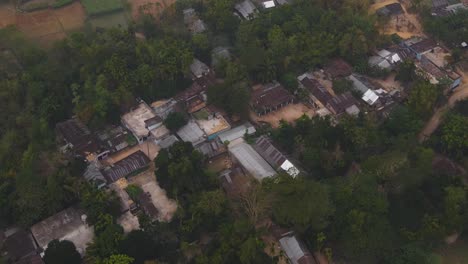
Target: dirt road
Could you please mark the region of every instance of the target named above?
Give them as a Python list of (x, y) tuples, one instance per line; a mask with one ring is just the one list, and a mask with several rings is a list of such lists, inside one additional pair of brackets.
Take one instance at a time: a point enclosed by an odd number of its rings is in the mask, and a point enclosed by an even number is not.
[(428, 121), (418, 137), (419, 142), (422, 143), (432, 135), (437, 129), (443, 119), (445, 113), (456, 104), (457, 101), (460, 101), (468, 98), (468, 76), (464, 76), (464, 84), (457, 88), (456, 92), (451, 95), (448, 100), (448, 103), (442, 107), (438, 108), (434, 113), (430, 120)]

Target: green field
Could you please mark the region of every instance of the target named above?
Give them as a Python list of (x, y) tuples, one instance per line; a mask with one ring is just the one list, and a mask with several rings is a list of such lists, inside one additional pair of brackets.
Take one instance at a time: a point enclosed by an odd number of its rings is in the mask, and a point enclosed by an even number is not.
[(123, 11), (117, 11), (119, 12), (108, 13), (108, 14), (103, 13), (103, 14), (98, 16), (94, 16), (88, 19), (88, 21), (94, 29), (99, 28), (103, 28), (107, 29), (117, 27), (127, 28), (129, 19), (128, 20), (127, 14)]
[(81, 2), (85, 8), (88, 15), (90, 16), (94, 16), (113, 12), (118, 11), (123, 9), (123, 5), (121, 0), (81, 0)]

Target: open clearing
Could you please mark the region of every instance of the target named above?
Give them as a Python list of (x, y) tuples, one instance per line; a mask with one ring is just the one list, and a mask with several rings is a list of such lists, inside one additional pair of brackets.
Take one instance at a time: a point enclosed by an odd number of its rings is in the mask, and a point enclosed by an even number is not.
[(408, 13), (406, 3), (401, 3), (396, 0), (377, 0), (374, 4), (370, 6), (369, 12), (374, 13), (378, 9), (386, 5), (394, 3), (400, 3), (402, 6), (405, 14), (390, 17), (388, 23), (382, 28), (382, 33), (390, 35), (394, 34), (398, 34), (401, 38), (405, 39), (409, 38), (413, 36), (424, 36), (421, 24), (418, 19), (417, 15)]
[(157, 18), (162, 12), (164, 10), (169, 7), (175, 3), (175, 0), (129, 0), (130, 6), (131, 4), (132, 13), (132, 17), (135, 21), (136, 20), (140, 17), (141, 14), (148, 14), (152, 15)]
[(256, 122), (265, 122), (270, 124), (274, 128), (278, 128), (281, 120), (291, 123), (295, 121), (303, 115), (305, 114), (310, 117), (314, 116), (315, 112), (304, 104), (302, 103), (298, 103), (294, 104), (290, 104), (274, 112), (272, 112), (266, 115), (261, 116), (257, 116), (253, 111), (250, 114), (251, 119)]
[(25, 13), (16, 12), (13, 6), (8, 4), (0, 5), (0, 28), (10, 25), (16, 25), (19, 31), (23, 33), (27, 38), (38, 41), (39, 44), (48, 47), (56, 41), (65, 38), (67, 32), (79, 29), (83, 26), (86, 18), (86, 15), (83, 8), (79, 2), (74, 2), (74, 3), (58, 9), (48, 9)]

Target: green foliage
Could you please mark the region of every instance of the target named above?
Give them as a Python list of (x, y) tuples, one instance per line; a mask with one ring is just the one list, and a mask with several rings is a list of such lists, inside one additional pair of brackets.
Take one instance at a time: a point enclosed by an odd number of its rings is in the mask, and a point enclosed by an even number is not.
[(51, 6), (54, 8), (60, 8), (70, 4), (74, 2), (74, 0), (56, 0)]
[(88, 245), (87, 250), (87, 258), (93, 261), (97, 261), (105, 259), (110, 257), (113, 255), (118, 254), (118, 247), (120, 243), (123, 238), (123, 229), (120, 225), (111, 223), (104, 228), (94, 239), (92, 243)]
[(120, 254), (118, 255), (113, 255), (106, 259), (98, 263), (101, 264), (130, 264), (134, 263), (134, 259), (130, 257), (125, 255)]
[(423, 16), (423, 21), (424, 29), (430, 34), (440, 40), (444, 41), (448, 45), (454, 47), (458, 46), (467, 39), (468, 35), (467, 27), (468, 23), (468, 11), (464, 10), (458, 10), (455, 14), (448, 16), (437, 16), (435, 17), (429, 14), (429, 12)]
[(333, 84), (333, 90), (334, 90), (336, 94), (341, 94), (345, 92), (352, 91), (353, 86), (352, 81), (345, 79), (335, 79), (337, 80), (333, 80), (332, 86)]
[(442, 126), (441, 131), (441, 142), (443, 149), (453, 156), (459, 158), (463, 157), (468, 151), (468, 117), (452, 113), (448, 113), (447, 119)]
[(48, 245), (46, 250), (44, 254), (44, 262), (47, 264), (61, 264), (65, 263), (74, 264), (78, 264), (82, 263), (81, 256), (77, 250), (76, 251), (75, 245), (71, 242), (67, 240), (57, 241), (59, 240), (52, 240)]
[(81, 207), (85, 210), (88, 217), (87, 219), (88, 223), (92, 224), (96, 223), (101, 215), (107, 214), (114, 217), (120, 215), (120, 203), (119, 199), (114, 192), (108, 192), (101, 190), (99, 190), (93, 186), (85, 184), (81, 192), (80, 203)]
[(120, 243), (119, 248), (119, 252), (124, 254), (132, 258), (134, 264), (142, 264), (146, 261), (151, 259), (155, 259), (157, 255), (156, 246), (155, 242), (150, 235), (146, 232), (139, 230), (135, 231), (131, 231)]
[(409, 60), (405, 60), (399, 67), (395, 79), (404, 83), (408, 83), (415, 80), (417, 77), (415, 71), (415, 66), (413, 62)]
[(326, 187), (317, 182), (301, 179), (295, 179), (285, 174), (268, 186), (275, 197), (272, 205), (274, 218), (276, 222), (282, 225), (291, 226), (299, 230), (304, 230), (310, 228), (316, 231), (323, 230), (329, 223), (329, 218), (333, 213), (333, 206), (328, 194), (328, 191)]
[(128, 194), (131, 199), (135, 201), (137, 200), (137, 197), (143, 193), (143, 190), (138, 186), (133, 184), (129, 184), (125, 189), (125, 190)]
[(121, 1), (117, 0), (81, 0), (81, 2), (85, 8), (88, 15), (91, 16), (95, 16), (113, 12), (123, 9), (123, 5)]
[(411, 89), (408, 99), (408, 105), (411, 111), (421, 117), (428, 117), (432, 113), (437, 102), (442, 93), (440, 88), (427, 82), (422, 82), (422, 81), (415, 84)]
[[(226, 82), (224, 83), (215, 85), (208, 88), (208, 98), (209, 102), (225, 110), (230, 116), (236, 115), (244, 119), (248, 119), (249, 102), (250, 98), (249, 89), (246, 82), (241, 82)], [(229, 79), (229, 72), (227, 77)]]
[(186, 125), (188, 121), (186, 117), (183, 113), (177, 112), (171, 112), (164, 121), (164, 124), (169, 130), (173, 131), (177, 131), (185, 125)]

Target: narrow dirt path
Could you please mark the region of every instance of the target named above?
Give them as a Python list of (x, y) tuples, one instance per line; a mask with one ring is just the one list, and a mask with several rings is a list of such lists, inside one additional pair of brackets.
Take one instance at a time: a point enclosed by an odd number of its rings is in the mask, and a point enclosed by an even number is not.
[(448, 100), (447, 104), (437, 109), (436, 110), (430, 120), (426, 124), (422, 131), (420, 133), (418, 137), (419, 142), (422, 143), (427, 139), (436, 131), (440, 124), (443, 118), (445, 113), (453, 107), (457, 102), (468, 98), (468, 79), (466, 75), (464, 78), (464, 84), (457, 88), (456, 92), (451, 95)]

